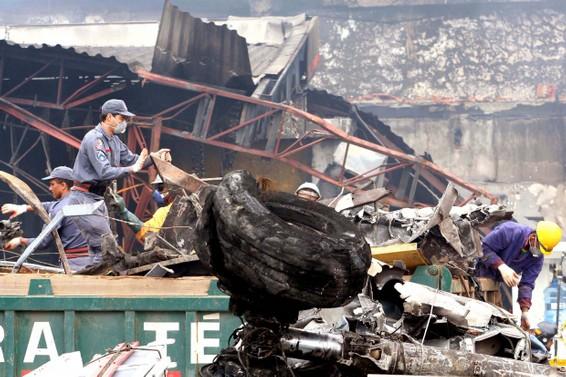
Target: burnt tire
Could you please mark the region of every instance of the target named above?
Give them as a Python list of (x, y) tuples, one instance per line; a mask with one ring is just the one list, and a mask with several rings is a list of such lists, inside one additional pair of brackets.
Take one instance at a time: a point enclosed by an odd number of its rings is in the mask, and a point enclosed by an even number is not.
[(285, 193), (259, 193), (254, 176), (245, 171), (236, 171), (226, 175), (214, 192), (210, 191), (206, 198), (197, 232), (201, 242), (197, 242), (196, 249), (202, 261), (211, 267), (223, 287), (231, 293), (233, 300), (256, 307), (260, 306), (273, 312), (298, 310), (315, 307), (334, 307), (346, 304), (361, 291), (365, 283), (371, 256), (369, 247), (364, 238), (353, 224), (330, 208), (315, 202), (310, 202)]

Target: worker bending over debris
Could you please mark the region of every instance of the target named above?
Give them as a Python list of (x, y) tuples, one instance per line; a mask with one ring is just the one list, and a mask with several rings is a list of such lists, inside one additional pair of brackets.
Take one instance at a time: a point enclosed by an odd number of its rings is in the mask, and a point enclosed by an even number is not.
[(507, 310), (512, 311), (511, 287), (518, 286), (518, 302), (521, 309), (521, 326), (527, 331), (530, 327), (528, 312), (531, 306), (531, 300), (535, 282), (543, 266), (543, 256), (551, 254), (552, 250), (560, 241), (562, 237), (562, 231), (557, 224), (547, 221), (542, 221), (538, 223), (535, 230), (528, 226), (509, 221), (498, 226), (483, 239), (483, 257), (479, 259), (476, 268), (476, 275), (482, 277), (488, 277), (505, 284), (500, 286), (502, 297), (503, 305)]
[(308, 182), (305, 182), (299, 186), (298, 187), (295, 192), (295, 195), (303, 199), (313, 201), (318, 201), (321, 197), (321, 195), (319, 189), (316, 184)]
[[(77, 271), (90, 264), (90, 258), (88, 254), (88, 247), (86, 241), (71, 218), (64, 217), (57, 230), (63, 245), (70, 266), (73, 271)], [(69, 203), (70, 195), (70, 190), (73, 185), (73, 170), (65, 166), (59, 166), (52, 170), (50, 175), (41, 179), (49, 182), (49, 190), (55, 200), (41, 203), (49, 215), (51, 219), (65, 206)], [(22, 214), (34, 210), (31, 206), (24, 204), (19, 205), (7, 203), (1, 206), (2, 214), (7, 215), (12, 219)], [(16, 237), (7, 242), (4, 246), (6, 250), (13, 250), (21, 246), (25, 247), (34, 240), (32, 238)], [(50, 234), (42, 240), (37, 249), (41, 250), (54, 248), (52, 236)]]
[[(127, 123), (136, 115), (128, 111), (124, 100), (112, 99), (105, 102), (101, 109), (100, 122), (96, 127), (85, 134), (75, 161), (73, 170), (76, 182), (71, 194), (71, 204), (89, 204), (102, 200), (107, 188), (112, 181), (140, 171), (151, 162), (147, 160), (148, 152), (145, 147), (139, 155), (132, 152), (118, 137), (127, 130)], [(101, 261), (101, 246), (102, 236), (111, 232), (108, 219), (108, 211), (106, 205), (102, 205), (93, 216), (86, 216), (75, 218), (78, 227), (85, 237), (89, 246), (89, 250), (95, 263)], [(158, 156), (164, 156), (169, 155), (169, 149), (162, 149), (157, 152)]]

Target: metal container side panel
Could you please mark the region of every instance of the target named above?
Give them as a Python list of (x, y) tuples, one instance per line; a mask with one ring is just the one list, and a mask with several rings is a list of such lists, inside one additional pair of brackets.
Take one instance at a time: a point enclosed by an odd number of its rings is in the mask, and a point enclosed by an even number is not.
[(69, 297), (53, 297), (39, 296), (13, 297), (1, 296), (0, 304), (0, 377), (19, 377), (62, 353), (80, 350), (85, 363), (92, 359), (95, 354), (99, 354), (121, 342), (137, 340), (142, 345), (154, 341), (167, 344), (167, 354), (172, 360), (168, 376), (173, 377), (197, 376), (198, 366), (211, 362), (216, 354), (228, 344), (231, 334), (241, 323), (240, 319), (228, 313), (228, 296), (175, 297), (161, 298), (153, 297), (131, 298)]

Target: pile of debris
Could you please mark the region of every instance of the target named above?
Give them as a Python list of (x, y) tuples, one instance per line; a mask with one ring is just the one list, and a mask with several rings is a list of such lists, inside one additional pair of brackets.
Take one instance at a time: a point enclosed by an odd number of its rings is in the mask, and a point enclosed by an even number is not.
[(144, 251), (130, 255), (121, 251), (112, 235), (103, 242), (104, 260), (82, 272), (108, 275), (143, 274), (154, 276), (184, 276), (192, 274), (213, 273), (219, 280), (219, 287), (230, 296), (231, 311), (245, 319), (246, 324), (235, 333), (234, 344), (222, 352), (213, 363), (202, 368), (201, 376), (364, 376), (371, 373), (469, 376), (550, 375), (550, 366), (529, 362), (535, 359), (545, 363), (546, 350), (536, 359), (530, 336), (517, 325), (511, 314), (489, 303), (441, 291), (442, 274), (433, 275), (438, 281), (430, 286), (405, 281), (407, 271), (402, 263), (392, 266), (372, 259), (373, 247), (416, 242), (429, 263), (447, 266), (455, 272), (469, 274), (472, 260), (481, 255), (480, 236), (482, 228), (511, 216), (511, 212), (498, 205), (472, 205), (453, 207), (459, 193), (450, 185), (436, 208), (406, 209), (390, 212), (362, 207), (346, 209), (340, 213), (322, 203), (307, 201), (290, 194), (262, 190), (255, 177), (245, 171), (235, 171), (225, 175), (218, 186), (211, 186), (173, 166), (158, 161), (158, 169), (165, 182), (175, 188), (176, 196), (162, 229), (146, 238)]
[(484, 376), (551, 375), (556, 372), (547, 365), (529, 362), (533, 353), (530, 335), (517, 326), (510, 313), (487, 303), (437, 290), (418, 284), (403, 281), (403, 270), (385, 265), (381, 273), (370, 279), (363, 292), (343, 307), (302, 311), (297, 322), (291, 325), (267, 317), (257, 317), (248, 313), (245, 324), (237, 333), (232, 347), (224, 350), (213, 363), (202, 368), (201, 375), (206, 377), (231, 376), (365, 376), (370, 373), (451, 376)]
[(164, 350), (166, 346), (153, 343), (142, 346), (139, 346), (139, 342), (117, 344), (113, 349), (107, 350), (103, 355), (94, 355), (90, 362), (83, 365), (82, 357), (80, 351), (63, 354), (27, 374), (29, 377), (55, 377), (63, 375), (67, 377), (95, 377), (102, 376), (139, 377), (165, 377), (171, 361)]
[(501, 221), (511, 220), (513, 212), (498, 204), (469, 204), (459, 207), (454, 205), (459, 198), (458, 191), (450, 183), (436, 207), (414, 208), (404, 208), (400, 210), (388, 212), (368, 206), (348, 210), (343, 213), (359, 224), (369, 244), (377, 247), (398, 244), (417, 243), (425, 259), (431, 264), (442, 264), (458, 272), (465, 271), (469, 272), (473, 267), (475, 260), (483, 255), (480, 237), (492, 227)]

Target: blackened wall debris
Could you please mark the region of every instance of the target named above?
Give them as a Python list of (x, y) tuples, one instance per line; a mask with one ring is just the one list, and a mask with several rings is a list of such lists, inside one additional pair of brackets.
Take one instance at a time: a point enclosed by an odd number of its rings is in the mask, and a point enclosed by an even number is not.
[(559, 9), (543, 8), (538, 9), (518, 7), (514, 10), (493, 8), (489, 11), (470, 16), (429, 15), (419, 14), (418, 18), (399, 21), (388, 21), (381, 16), (381, 21), (372, 20), (371, 13), (377, 10), (366, 10), (363, 16), (358, 12), (352, 14), (345, 12), (321, 18), (321, 46), (322, 64), (312, 84), (338, 94), (363, 100), (373, 100), (381, 93), (419, 101), (430, 99), (434, 97), (475, 101), (533, 101), (548, 97), (565, 96), (566, 14)]

